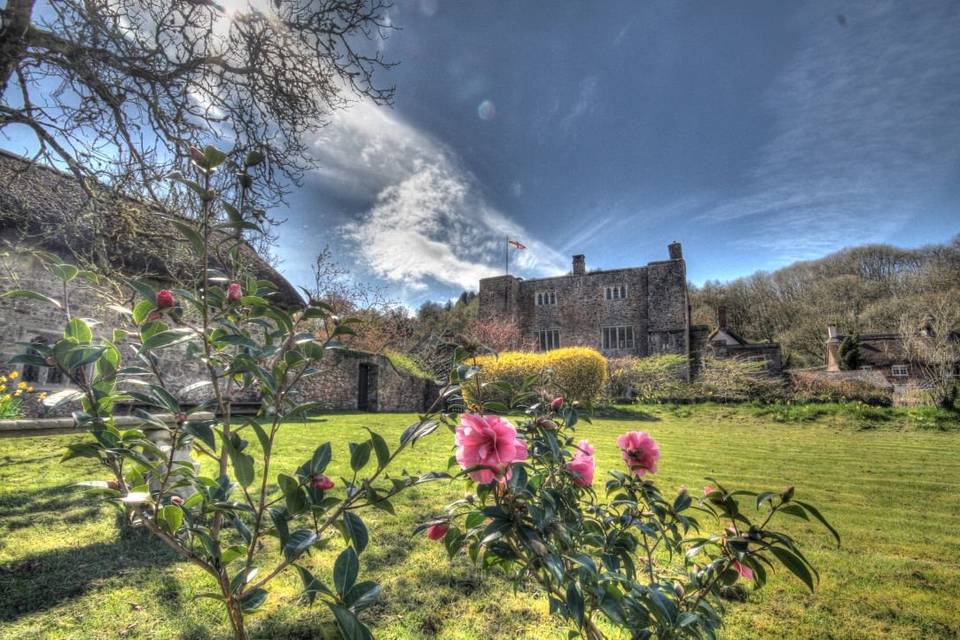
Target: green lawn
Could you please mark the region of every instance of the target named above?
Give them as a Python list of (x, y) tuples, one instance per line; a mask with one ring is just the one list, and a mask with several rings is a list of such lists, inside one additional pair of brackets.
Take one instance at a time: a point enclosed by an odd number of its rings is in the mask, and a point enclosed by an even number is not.
[[(813, 415), (706, 406), (691, 408), (651, 408), (581, 426), (580, 433), (595, 443), (600, 468), (620, 465), (614, 437), (627, 430), (647, 430), (659, 441), (663, 454), (657, 481), (671, 491), (684, 484), (698, 493), (708, 475), (730, 485), (762, 490), (797, 485), (797, 497), (814, 502), (843, 534), (843, 549), (834, 549), (827, 534), (800, 520), (788, 521), (789, 531), (801, 539), (824, 578), (813, 596), (782, 571), (763, 590), (751, 593), (746, 604), (731, 604), (725, 638), (960, 638), (960, 431), (901, 414), (881, 422), (850, 411), (826, 411)], [(224, 638), (228, 628), (218, 603), (194, 597), (212, 588), (206, 577), (191, 566), (176, 560), (160, 543), (138, 532), (120, 533), (113, 513), (73, 486), (79, 480), (104, 478), (88, 460), (58, 464), (64, 446), (80, 435), (0, 439), (0, 639), (57, 638), (108, 640), (114, 638)], [(383, 583), (383, 601), (365, 615), (378, 638), (558, 638), (566, 635), (547, 614), (546, 601), (536, 593), (514, 593), (495, 576), (481, 583), (462, 563), (452, 567), (439, 544), (409, 536), (414, 524), (462, 492), (462, 485), (445, 483), (417, 487), (396, 503), (398, 517), (368, 512), (372, 541), (362, 560), (364, 570)], [(379, 431), (394, 443), (412, 415), (346, 414), (286, 426), (277, 457), (277, 470), (292, 470), (323, 440), (334, 441), (335, 473), (343, 467), (348, 440), (364, 438), (364, 425)], [(250, 619), (254, 637), (300, 639), (332, 637), (325, 608), (303, 609), (295, 602), (299, 580), (293, 572), (275, 581), (267, 607)], [(453, 436), (441, 430), (399, 460), (410, 472), (445, 469)], [(318, 574), (328, 573), (334, 550), (313, 557)]]

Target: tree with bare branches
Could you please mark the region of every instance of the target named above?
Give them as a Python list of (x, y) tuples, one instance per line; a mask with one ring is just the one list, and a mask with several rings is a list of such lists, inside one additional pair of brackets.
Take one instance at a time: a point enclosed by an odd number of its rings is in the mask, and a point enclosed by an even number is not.
[(304, 137), (327, 123), (332, 112), (357, 97), (385, 105), (392, 101), (394, 88), (379, 86), (373, 76), (388, 67), (375, 42), (390, 31), (386, 0), (221, 0), (224, 6), (210, 0), (8, 0), (0, 15), (0, 131), (9, 136), (17, 126), (35, 138), (38, 158), (69, 168), (80, 179), (96, 178), (133, 194), (170, 198), (158, 182), (175, 166), (182, 166), (191, 148), (215, 139), (232, 141), (230, 157), (238, 166), (251, 150), (266, 156), (254, 176), (261, 201), (275, 202), (314, 164)]
[(930, 301), (928, 308), (929, 314), (918, 324), (916, 315), (906, 314), (901, 319), (900, 332), (905, 352), (912, 364), (921, 371), (928, 391), (936, 404), (944, 408), (950, 409), (954, 407), (960, 393), (958, 374), (960, 370), (960, 306), (955, 299), (944, 296)]

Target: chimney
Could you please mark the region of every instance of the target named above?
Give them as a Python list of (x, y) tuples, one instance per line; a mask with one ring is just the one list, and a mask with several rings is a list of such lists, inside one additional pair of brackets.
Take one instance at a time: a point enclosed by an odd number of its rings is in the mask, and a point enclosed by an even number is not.
[(573, 255), (572, 264), (572, 271), (573, 275), (584, 275), (586, 270), (585, 265), (585, 257), (583, 254)]
[(840, 364), (839, 351), (841, 342), (839, 330), (836, 326), (831, 325), (827, 327), (828, 331), (828, 339), (826, 343), (826, 370), (829, 372), (837, 372), (841, 369)]
[(727, 310), (724, 305), (720, 305), (717, 309), (717, 323), (718, 329), (725, 329), (727, 325)]
[(671, 260), (679, 260), (683, 259), (682, 248), (681, 244), (675, 241), (668, 245), (669, 256)]

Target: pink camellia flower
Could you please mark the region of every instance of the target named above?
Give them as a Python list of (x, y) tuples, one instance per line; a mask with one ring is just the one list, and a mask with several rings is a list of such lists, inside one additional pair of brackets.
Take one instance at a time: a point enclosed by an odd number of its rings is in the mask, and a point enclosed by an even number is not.
[(227, 300), (232, 303), (238, 302), (242, 298), (243, 294), (242, 288), (239, 283), (232, 283), (228, 286), (227, 293)]
[(334, 487), (334, 482), (327, 476), (323, 474), (314, 474), (311, 479), (311, 484), (314, 489), (321, 490), (328, 490)]
[(496, 415), (481, 416), (474, 414), (466, 413), (461, 416), (461, 424), (457, 427), (455, 436), (457, 448), (456, 459), (463, 469), (484, 465), (491, 468), (472, 471), (470, 477), (483, 485), (495, 480), (508, 480), (511, 474), (509, 465), (514, 462), (525, 460), (528, 455), (526, 443), (517, 437), (516, 428), (506, 420)]
[(551, 407), (555, 410), (560, 410), (563, 406), (565, 402), (565, 398), (563, 396), (559, 396), (554, 398), (551, 403)]
[(616, 442), (622, 451), (623, 458), (633, 474), (639, 477), (648, 473), (656, 473), (657, 469), (656, 465), (660, 455), (659, 447), (653, 438), (646, 433), (634, 431), (621, 435)]
[(172, 292), (166, 289), (161, 289), (156, 296), (156, 304), (157, 308), (162, 309), (172, 308), (175, 304), (175, 299)]
[(570, 462), (566, 465), (568, 470), (574, 475), (574, 484), (581, 487), (588, 487), (592, 485), (595, 472), (595, 461), (592, 454), (593, 448), (585, 441), (581, 441), (579, 448), (589, 450), (591, 454), (580, 453), (576, 454)]
[(706, 485), (703, 489), (703, 496), (707, 496), (716, 491), (716, 488), (710, 485)]
[(427, 529), (427, 535), (429, 539), (434, 541), (442, 539), (446, 534), (448, 530), (448, 525), (438, 523), (433, 525)]
[(579, 442), (576, 448), (576, 452), (574, 453), (574, 457), (584, 456), (593, 457), (595, 453), (594, 449), (587, 440), (584, 439)]
[(748, 566), (734, 559), (732, 566), (742, 578), (749, 580), (753, 580), (753, 570)]

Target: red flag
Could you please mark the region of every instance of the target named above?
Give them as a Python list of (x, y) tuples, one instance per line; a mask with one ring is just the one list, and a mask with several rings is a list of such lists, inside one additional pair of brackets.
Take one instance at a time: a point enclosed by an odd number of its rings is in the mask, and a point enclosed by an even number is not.
[(517, 240), (512, 239), (508, 239), (508, 243), (520, 250), (522, 250), (526, 248), (526, 246), (519, 241)]

